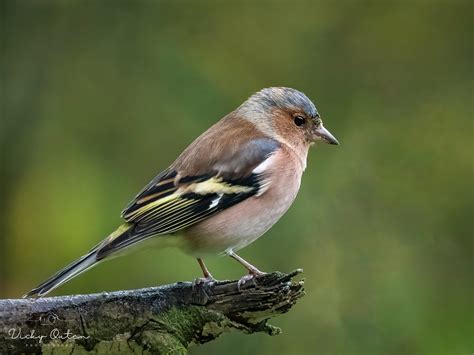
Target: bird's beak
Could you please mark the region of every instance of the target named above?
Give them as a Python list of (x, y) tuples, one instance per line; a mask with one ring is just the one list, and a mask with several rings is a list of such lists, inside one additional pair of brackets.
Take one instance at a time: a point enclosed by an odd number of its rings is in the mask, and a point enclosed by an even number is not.
[(339, 145), (339, 143), (337, 139), (321, 124), (314, 132), (314, 134), (316, 137), (316, 139), (332, 145)]

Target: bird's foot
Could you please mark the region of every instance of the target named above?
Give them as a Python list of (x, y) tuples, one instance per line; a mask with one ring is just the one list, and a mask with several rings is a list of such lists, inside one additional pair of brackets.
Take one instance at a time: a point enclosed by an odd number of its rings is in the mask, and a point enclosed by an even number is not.
[(210, 276), (206, 276), (208, 277), (203, 277), (194, 279), (192, 283), (192, 290), (193, 296), (197, 303), (204, 305), (208, 302), (210, 295), (211, 288), (213, 287), (217, 280)]
[(210, 275), (206, 277), (200, 277), (193, 280), (192, 284), (192, 288), (193, 290), (197, 287), (201, 287), (205, 289), (207, 289), (213, 286), (217, 280)]
[(237, 287), (239, 291), (240, 291), (243, 285), (249, 281), (252, 281), (253, 285), (256, 286), (255, 278), (259, 276), (265, 275), (266, 273), (261, 271), (257, 269), (254, 270), (250, 271), (249, 272), (249, 273), (240, 278), (237, 284)]

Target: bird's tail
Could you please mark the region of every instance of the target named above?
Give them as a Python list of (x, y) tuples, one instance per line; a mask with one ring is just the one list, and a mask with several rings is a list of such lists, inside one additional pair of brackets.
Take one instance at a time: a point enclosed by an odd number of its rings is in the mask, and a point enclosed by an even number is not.
[(59, 271), (48, 279), (32, 290), (23, 296), (23, 298), (32, 297), (41, 297), (83, 272), (90, 268), (97, 263), (96, 256), (97, 251), (100, 245), (97, 245), (85, 255), (79, 259), (68, 265)]
[(111, 234), (105, 240), (94, 247), (86, 254), (79, 259), (66, 266), (41, 284), (23, 296), (23, 298), (32, 297), (41, 297), (83, 272), (98, 264), (103, 259), (99, 254), (100, 251), (116, 238), (128, 233), (130, 226), (129, 224), (124, 224)]

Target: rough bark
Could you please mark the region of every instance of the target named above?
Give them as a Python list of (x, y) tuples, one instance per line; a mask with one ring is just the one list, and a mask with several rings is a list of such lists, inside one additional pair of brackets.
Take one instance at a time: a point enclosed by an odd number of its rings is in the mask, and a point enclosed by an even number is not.
[(186, 353), (189, 345), (205, 343), (214, 339), (224, 332), (234, 329), (248, 333), (263, 332), (273, 335), (280, 333), (280, 329), (268, 324), (266, 320), (279, 314), (287, 312), (303, 294), (303, 281), (296, 282), (291, 280), (300, 270), (287, 274), (277, 272), (258, 277), (255, 283), (249, 281), (239, 290), (236, 281), (219, 281), (211, 286), (196, 285), (186, 282), (144, 289), (95, 294), (27, 299), (0, 300), (0, 354), (26, 353), (67, 354), (98, 353), (102, 354), (159, 353)]

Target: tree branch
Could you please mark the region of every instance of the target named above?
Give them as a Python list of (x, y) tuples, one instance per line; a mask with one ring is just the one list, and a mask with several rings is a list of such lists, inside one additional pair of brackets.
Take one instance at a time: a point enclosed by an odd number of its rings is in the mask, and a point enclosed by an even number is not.
[(277, 272), (257, 277), (255, 283), (248, 282), (238, 291), (237, 281), (219, 281), (211, 286), (198, 285), (194, 287), (188, 282), (144, 289), (85, 295), (64, 296), (35, 299), (20, 299), (0, 300), (0, 354), (33, 353), (75, 354), (87, 352), (104, 354), (135, 353), (185, 353), (190, 345), (204, 343), (214, 339), (224, 332), (233, 328), (246, 333), (263, 332), (273, 335), (280, 333), (280, 329), (267, 324), (267, 319), (288, 311), (304, 293), (303, 288), (303, 281), (295, 282), (291, 279), (302, 271), (298, 270), (287, 274)]

